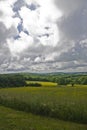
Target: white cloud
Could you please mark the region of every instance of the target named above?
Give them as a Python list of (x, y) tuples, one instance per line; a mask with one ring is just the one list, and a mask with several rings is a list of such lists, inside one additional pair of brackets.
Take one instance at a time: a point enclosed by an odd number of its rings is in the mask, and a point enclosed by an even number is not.
[(15, 40), (13, 39), (7, 39), (7, 43), (12, 54), (15, 55), (17, 53), (19, 53), (25, 50), (26, 49), (28, 49), (28, 47), (32, 46), (33, 42), (33, 38), (30, 36), (29, 36), (23, 32), (20, 33), (20, 38)]
[(18, 18), (13, 18), (13, 17), (15, 14), (12, 9), (12, 6), (16, 0), (12, 0), (11, 2), (9, 1), (0, 1), (0, 11), (1, 13), (0, 20), (1, 23), (2, 21), (8, 30), (11, 26), (15, 26), (16, 29), (17, 27), (17, 26), (20, 21), (20, 19)]
[(30, 61), (30, 57), (28, 58), (24, 57), (24, 61), (23, 59), (24, 62), (29, 62)]
[(80, 46), (81, 44), (82, 48), (87, 47), (87, 39), (83, 39), (85, 40), (80, 41)]
[(34, 61), (34, 62), (39, 63), (41, 62), (41, 58), (40, 57), (36, 57)]
[(62, 12), (56, 7), (53, 0), (43, 0), (45, 1), (39, 0), (39, 4), (41, 5), (40, 10), (40, 20), (46, 22), (50, 21), (48, 22), (54, 22), (58, 20), (58, 17), (59, 19), (62, 15)]
[[(14, 54), (22, 52), (29, 47), (32, 47), (29, 45), (33, 43), (31, 42), (34, 41), (35, 42), (34, 44), (36, 44), (36, 42), (37, 39), (38, 42), (38, 44), (42, 44), (44, 46), (50, 46), (54, 47), (58, 44), (59, 40), (59, 32), (56, 21), (62, 16), (62, 12), (56, 8), (56, 7), (53, 0), (52, 1), (48, 0), (43, 0), (45, 1), (40, 0), (36, 1), (37, 0), (27, 0), (29, 1), (24, 0), (25, 4), (25, 5), (21, 7), (21, 11), (20, 8), (18, 12), (20, 14), (14, 17), (16, 13), (16, 12), (13, 11), (14, 3), (18, 1), (16, 0), (12, 0), (10, 3), (10, 0), (7, 1), (1, 1), (0, 3), (1, 7), (0, 10), (2, 14), (1, 15), (0, 22), (2, 22), (5, 26), (8, 30), (9, 29), (13, 26), (17, 31), (17, 33), (15, 33), (15, 36), (19, 35), (22, 38), (17, 39), (11, 38), (6, 39), (7, 43), (11, 53), (14, 55)], [(21, 23), (22, 23), (23, 29), (22, 31), (27, 30), (29, 34), (29, 35), (24, 34), (20, 32), (18, 35), (18, 30), (17, 25)], [(28, 8), (26, 4), (28, 4), (30, 6), (31, 4), (35, 4), (33, 5), (38, 7), (36, 9), (32, 11), (32, 9)], [(36, 40), (35, 41), (33, 40), (36, 39)], [(23, 23), (22, 21), (23, 19)], [(20, 15), (20, 18), (19, 16)]]
[[(28, 30), (29, 34), (33, 37), (37, 38), (39, 40), (42, 45), (47, 46), (56, 46), (59, 41), (59, 32), (56, 22), (62, 15), (62, 12), (56, 8), (56, 7), (53, 2), (54, 1), (44, 0), (46, 1), (37, 0), (39, 1), (35, 1), (41, 6), (38, 8), (34, 11), (33, 11), (30, 9), (24, 6), (24, 8), (23, 6), (19, 12), (20, 15), (23, 20), (23, 27)], [(49, 27), (49, 28), (47, 31), (45, 27)], [(28, 4), (31, 4), (30, 0), (29, 2), (28, 0)], [(46, 35), (46, 34), (49, 35), (49, 39)], [(33, 0), (32, 3), (34, 2)]]
[(49, 62), (52, 61), (50, 62), (55, 61), (55, 57), (58, 57), (58, 53), (56, 52), (52, 52), (54, 53), (51, 53), (46, 56), (45, 57), (45, 62)]

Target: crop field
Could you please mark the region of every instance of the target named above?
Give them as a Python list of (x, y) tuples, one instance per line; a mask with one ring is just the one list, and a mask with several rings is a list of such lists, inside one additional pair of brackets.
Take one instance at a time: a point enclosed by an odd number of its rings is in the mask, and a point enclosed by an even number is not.
[(61, 119), (62, 120), (75, 122), (87, 124), (87, 86), (77, 86), (75, 87), (30, 87), (12, 88), (8, 88), (0, 89), (0, 104), (4, 106), (27, 112), (30, 112), (37, 115), (42, 115), (48, 117), (52, 117), (57, 119)]
[(27, 84), (32, 83), (37, 83), (41, 84), (42, 87), (56, 87), (57, 85), (57, 83), (49, 82), (36, 81), (27, 81)]

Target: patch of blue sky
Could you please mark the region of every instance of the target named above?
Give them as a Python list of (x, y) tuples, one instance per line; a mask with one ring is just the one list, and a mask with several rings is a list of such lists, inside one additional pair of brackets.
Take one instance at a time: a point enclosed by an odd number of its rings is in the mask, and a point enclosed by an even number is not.
[(26, 7), (33, 11), (37, 9), (38, 7), (39, 9), (39, 5), (33, 4), (33, 3), (29, 5), (25, 5), (28, 6)]
[(14, 36), (15, 41), (16, 40), (22, 37), (18, 36), (20, 35), (15, 35), (17, 36)]
[(25, 32), (28, 36), (29, 34), (30, 33), (26, 30), (24, 30), (24, 34)]
[(22, 22), (19, 24), (18, 24), (17, 28), (20, 34), (21, 31), (23, 31), (23, 27)]

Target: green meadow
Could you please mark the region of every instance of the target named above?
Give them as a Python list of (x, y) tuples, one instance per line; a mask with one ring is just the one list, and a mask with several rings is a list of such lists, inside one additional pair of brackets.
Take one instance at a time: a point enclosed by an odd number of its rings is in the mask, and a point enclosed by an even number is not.
[(67, 122), (51, 118), (41, 116), (37, 116), (33, 114), (29, 113), (26, 113), (21, 111), (17, 111), (6, 107), (0, 106), (0, 130), (87, 130), (87, 126), (83, 124), (79, 124), (70, 122)]
[[(49, 128), (49, 130), (69, 130), (86, 130), (87, 128), (87, 86), (85, 85), (77, 85), (73, 87), (69, 86), (62, 86), (62, 87), (55, 86), (55, 83), (54, 84), (55, 87), (49, 87), (50, 81), (49, 83), (46, 83), (44, 82), (48, 87), (44, 86), (38, 87), (33, 87), (31, 86), (15, 88), (1, 88), (0, 91), (0, 104), (5, 107), (5, 112), (7, 108), (7, 115), (9, 115), (10, 112), (9, 111), (13, 112), (13, 118), (14, 116), (14, 111), (16, 114), (16, 110), (18, 110), (22, 112), (18, 112), (20, 116), (19, 119), (21, 116), (21, 114), (19, 113), (25, 112), (27, 113), (22, 113), (27, 116), (27, 118), (26, 120), (30, 121), (30, 119), (32, 120), (31, 122), (37, 118), (37, 126), (35, 126), (35, 122), (32, 126), (34, 125), (35, 130), (44, 130)], [(46, 124), (47, 121), (48, 126), (49, 127), (45, 126), (40, 127), (41, 123), (42, 125), (41, 120), (43, 123), (43, 118)], [(28, 117), (29, 113), (30, 113), (34, 114), (30, 117)], [(4, 112), (1, 108), (0, 111), (2, 113), (2, 117)], [(30, 128), (27, 123), (26, 129), (29, 128)], [(8, 109), (7, 107), (11, 108), (15, 109), (14, 110)], [(3, 121), (6, 120), (4, 116)], [(12, 129), (10, 127), (10, 126), (6, 128)], [(85, 124), (83, 125), (80, 124)]]

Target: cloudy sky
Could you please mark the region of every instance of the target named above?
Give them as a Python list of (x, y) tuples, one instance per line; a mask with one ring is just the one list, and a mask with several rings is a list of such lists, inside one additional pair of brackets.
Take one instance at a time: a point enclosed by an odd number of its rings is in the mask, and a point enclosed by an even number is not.
[(34, 72), (80, 72), (87, 71), (87, 0), (0, 0), (0, 73), (9, 72), (17, 72), (21, 71)]

